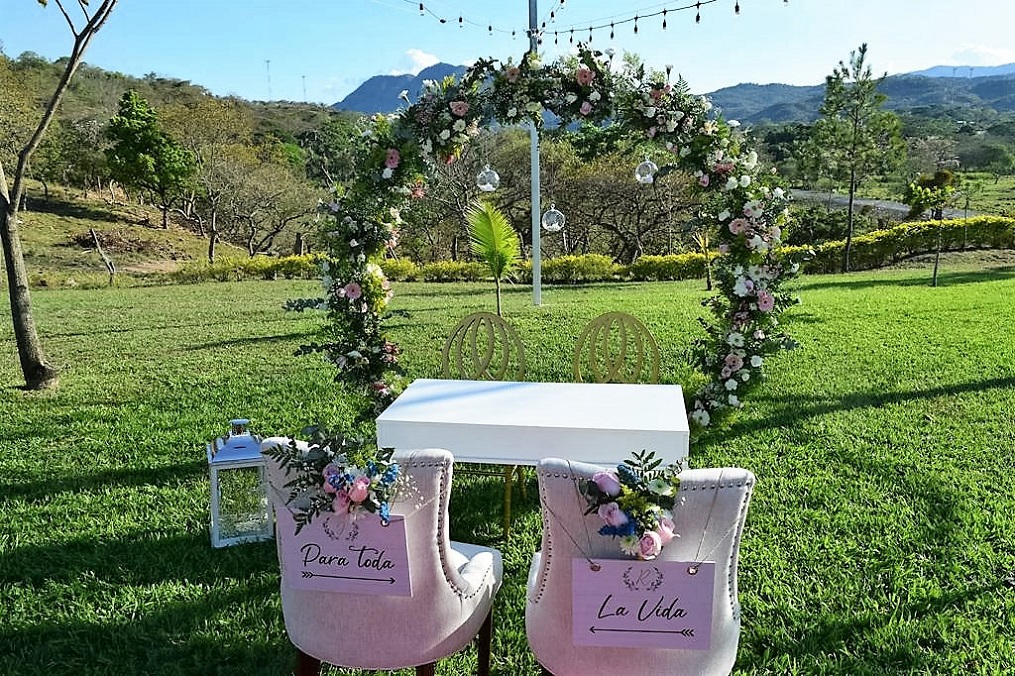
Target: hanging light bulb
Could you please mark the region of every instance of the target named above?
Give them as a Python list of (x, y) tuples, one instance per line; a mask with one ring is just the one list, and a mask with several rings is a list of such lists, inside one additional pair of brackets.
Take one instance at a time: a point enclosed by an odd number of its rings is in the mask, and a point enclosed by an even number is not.
[(421, 1), (419, 4), (419, 12), (422, 17), (425, 13), (425, 9), (424, 5)]
[(696, 2), (696, 17), (695, 19), (696, 23), (700, 23), (701, 19), (700, 11), (700, 7), (701, 3), (700, 2)]
[(658, 170), (658, 166), (647, 157), (635, 168), (635, 178), (638, 183), (643, 184), (650, 184), (654, 182), (654, 175)]
[(738, 15), (740, 14), (740, 10), (739, 1), (737, 0), (735, 3), (735, 14)]
[(551, 203), (550, 209), (543, 214), (541, 220), (542, 228), (548, 232), (559, 232), (564, 226), (566, 219), (564, 214), (555, 208), (555, 204)]
[(490, 192), (494, 191), (499, 187), (500, 179), (499, 174), (491, 168), (489, 164), (486, 164), (484, 170), (479, 173), (476, 177), (476, 184), (479, 189), (484, 192)]
[(666, 16), (667, 14), (667, 10), (663, 8), (662, 13), (662, 27), (664, 31), (667, 27), (667, 20)]
[(610, 39), (613, 40), (614, 38), (614, 24), (615, 23), (611, 22), (610, 27)]
[(638, 34), (638, 18), (637, 14), (634, 18), (634, 31), (633, 29), (634, 34)]

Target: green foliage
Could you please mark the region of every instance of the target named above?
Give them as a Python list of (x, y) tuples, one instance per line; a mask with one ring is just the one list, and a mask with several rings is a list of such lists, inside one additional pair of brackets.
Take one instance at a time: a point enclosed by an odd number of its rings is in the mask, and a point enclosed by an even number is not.
[(561, 256), (541, 261), (542, 278), (545, 282), (560, 284), (572, 284), (611, 280), (618, 276), (622, 273), (622, 268), (613, 262), (609, 257), (599, 254)]
[(450, 261), (438, 261), (421, 265), (417, 277), (420, 281), (433, 282), (446, 282), (479, 281), (485, 278), (489, 271), (486, 265), (476, 262)]
[(106, 134), (113, 144), (105, 152), (111, 176), (125, 185), (150, 191), (159, 197), (163, 212), (163, 226), (167, 224), (167, 209), (182, 193), (196, 169), (194, 156), (162, 129), (156, 112), (137, 92), (129, 91), (121, 97), (118, 112), (110, 121)]
[(942, 218), (942, 209), (950, 204), (955, 192), (955, 177), (949, 170), (938, 170), (932, 175), (923, 174), (908, 185), (902, 199), (904, 203), (910, 206), (909, 218), (918, 217), (928, 210), (932, 210), (932, 217), (938, 220)]
[(706, 275), (704, 254), (693, 252), (678, 254), (673, 254), (662, 256), (646, 255), (640, 257), (625, 268), (626, 277), (633, 280), (642, 281), (653, 281), (695, 279), (700, 279)]
[[(981, 248), (1015, 248), (1015, 219), (1006, 217), (980, 216), (967, 219), (935, 220), (904, 223), (889, 229), (874, 231), (854, 238), (851, 259), (857, 269), (872, 269), (887, 266), (916, 255), (934, 252), (937, 248), (940, 233), (942, 250), (951, 251)], [(810, 256), (804, 266), (808, 273), (829, 273), (837, 271), (845, 245), (844, 240), (826, 242), (817, 246), (786, 246), (779, 251), (786, 256)]]
[(511, 275), (522, 259), (520, 239), (508, 220), (500, 210), (488, 202), (477, 200), (468, 209), (466, 216), (472, 252), (487, 266), (494, 279), (496, 287), (496, 304), (497, 314), (501, 315), (501, 279)]
[(244, 259), (222, 258), (211, 264), (205, 262), (190, 264), (170, 274), (170, 278), (176, 283), (196, 283), (208, 281), (234, 281), (250, 279), (275, 280), (280, 278), (291, 279), (313, 279), (319, 275), (319, 256), (307, 253), (306, 255), (277, 258), (262, 256)]
[(416, 263), (407, 258), (401, 258), (397, 259), (384, 259), (379, 263), (386, 277), (393, 281), (415, 281), (418, 277), (420, 273), (420, 268)]

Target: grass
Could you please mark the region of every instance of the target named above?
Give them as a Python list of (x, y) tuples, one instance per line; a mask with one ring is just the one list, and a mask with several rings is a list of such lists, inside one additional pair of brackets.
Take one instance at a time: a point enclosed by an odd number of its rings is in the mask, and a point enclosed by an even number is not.
[[(754, 470), (759, 479), (741, 550), (740, 593), (744, 616), (736, 674), (1003, 674), (1015, 670), (1015, 481), (1013, 471), (1015, 388), (1015, 270), (944, 266), (936, 289), (926, 268), (801, 279), (797, 286), (804, 303), (786, 314), (785, 325), (802, 347), (769, 360), (769, 377), (740, 415), (691, 443), (693, 466), (738, 465)], [(248, 416), (258, 434), (294, 434), (304, 424), (347, 416), (330, 367), (314, 358), (290, 355), (321, 326), (316, 316), (282, 313), (283, 300), (316, 293), (314, 283), (277, 281), (85, 290), (38, 290), (33, 298), (46, 350), (63, 371), (59, 390), (28, 394), (12, 386), (21, 380), (9, 327), (0, 330), (0, 485), (0, 674), (281, 674), (292, 668), (293, 651), (286, 638), (278, 598), (278, 566), (272, 542), (211, 550), (208, 537), (208, 492), (203, 443), (224, 431), (229, 417)], [(622, 309), (639, 316), (656, 335), (664, 356), (663, 380), (696, 387), (684, 353), (698, 332), (700, 282), (544, 288), (542, 308), (532, 308), (528, 288), (507, 288), (504, 311), (526, 344), (530, 380), (570, 380), (570, 353), (583, 324), (601, 311)], [(452, 500), (452, 537), (498, 546), (505, 554), (505, 585), (498, 597), (494, 647), (496, 674), (536, 674), (524, 633), (525, 575), (540, 536), (535, 485), (515, 501), (515, 523), (508, 543), (499, 536), (501, 485), (497, 479), (457, 475)], [(394, 305), (412, 314), (391, 324), (411, 377), (437, 376), (440, 345), (455, 322), (470, 311), (493, 308), (491, 284), (399, 284)], [(476, 659), (471, 651), (441, 662), (440, 674), (469, 673)]]

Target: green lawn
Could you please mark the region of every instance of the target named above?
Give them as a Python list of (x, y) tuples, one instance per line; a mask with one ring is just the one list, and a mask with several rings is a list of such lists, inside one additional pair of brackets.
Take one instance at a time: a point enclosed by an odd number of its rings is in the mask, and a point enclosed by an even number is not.
[[(737, 465), (752, 469), (759, 478), (741, 549), (740, 589), (744, 615), (737, 674), (1001, 674), (1015, 671), (1015, 423), (1015, 269), (956, 269), (944, 266), (940, 288), (929, 288), (927, 269), (804, 278), (796, 285), (805, 303), (785, 314), (785, 324), (802, 347), (768, 361), (770, 376), (739, 416), (691, 443), (692, 466)], [(346, 416), (331, 368), (314, 357), (290, 356), (320, 325), (319, 317), (281, 312), (284, 300), (316, 293), (315, 283), (281, 281), (34, 292), (37, 320), (49, 355), (63, 370), (58, 391), (26, 394), (10, 385), (21, 381), (8, 322), (0, 328), (0, 452), (0, 674), (283, 674), (293, 664), (278, 601), (278, 567), (272, 542), (212, 551), (208, 537), (208, 496), (204, 442), (225, 431), (230, 417), (249, 416), (255, 433), (292, 435), (304, 424)], [(684, 353), (698, 332), (700, 282), (602, 285), (544, 291), (544, 306), (533, 308), (527, 287), (507, 289), (504, 312), (526, 344), (531, 380), (569, 379), (571, 351), (582, 324), (601, 311), (622, 309), (639, 316), (657, 335), (666, 362), (662, 379), (695, 387)], [(524, 635), (524, 578), (540, 533), (534, 486), (515, 501), (516, 519), (510, 542), (501, 540), (499, 480), (458, 475), (452, 500), (452, 537), (498, 546), (505, 553), (505, 585), (498, 597), (494, 647), (496, 674), (536, 674)], [(493, 306), (492, 286), (400, 284), (394, 306), (412, 313), (393, 322), (393, 336), (404, 346), (404, 364), (412, 377), (437, 376), (440, 344), (460, 316)], [(476, 659), (471, 651), (441, 663), (440, 674), (469, 673)]]

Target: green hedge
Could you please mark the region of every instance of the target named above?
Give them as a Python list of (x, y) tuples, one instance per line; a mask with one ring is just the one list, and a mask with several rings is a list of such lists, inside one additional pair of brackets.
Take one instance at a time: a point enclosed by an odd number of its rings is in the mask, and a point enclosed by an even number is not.
[(435, 282), (480, 281), (490, 276), (488, 266), (478, 262), (444, 261), (438, 261), (425, 264), (420, 267), (417, 277), (420, 281)]
[[(939, 230), (941, 237), (941, 248), (945, 251), (967, 248), (977, 249), (986, 248), (1015, 248), (1015, 219), (996, 216), (981, 216), (972, 218), (935, 221), (923, 221), (904, 223), (889, 229), (870, 232), (853, 238), (850, 259), (850, 270), (863, 270), (887, 266), (914, 255), (929, 253), (936, 251)], [(807, 252), (813, 251), (814, 255), (805, 264), (806, 271), (813, 273), (835, 273), (841, 269), (845, 246), (845, 240), (825, 242), (815, 247), (799, 246), (782, 248), (780, 252), (791, 258), (802, 259)]]
[(385, 275), (389, 280), (396, 281), (414, 281), (419, 277), (420, 269), (416, 263), (409, 259), (402, 258), (400, 259), (384, 259), (380, 265)]
[(652, 255), (642, 256), (625, 268), (626, 276), (630, 279), (637, 281), (655, 281), (670, 280), (699, 279), (705, 277), (705, 259), (703, 254), (697, 253), (684, 253), (660, 256)]
[(211, 280), (220, 281), (231, 281), (249, 279), (263, 279), (270, 280), (279, 278), (294, 279), (313, 279), (319, 277), (318, 257), (312, 254), (279, 258), (265, 256), (243, 259), (219, 259), (214, 264), (202, 263), (190, 264), (170, 274), (173, 281), (181, 283), (191, 283)]

